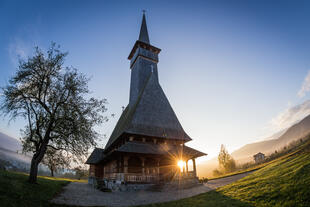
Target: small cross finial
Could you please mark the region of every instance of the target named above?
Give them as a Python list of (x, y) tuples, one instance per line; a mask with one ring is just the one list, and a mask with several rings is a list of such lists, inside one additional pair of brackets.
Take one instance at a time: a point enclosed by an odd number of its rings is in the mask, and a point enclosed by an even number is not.
[(146, 12), (147, 11), (143, 9), (142, 11), (144, 15)]

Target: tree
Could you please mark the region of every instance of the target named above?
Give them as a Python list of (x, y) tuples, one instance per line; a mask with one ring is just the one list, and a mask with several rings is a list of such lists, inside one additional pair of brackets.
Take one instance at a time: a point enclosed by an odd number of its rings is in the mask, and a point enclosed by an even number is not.
[(227, 172), (231, 172), (235, 170), (236, 166), (235, 161), (232, 157), (228, 152), (223, 144), (221, 146), (220, 154), (219, 152), (218, 159), (219, 163), (220, 167), (221, 167)]
[(88, 99), (90, 93), (88, 87), (89, 79), (72, 67), (63, 67), (64, 61), (67, 54), (60, 51), (58, 47), (53, 43), (45, 55), (37, 46), (33, 57), (29, 57), (26, 61), (20, 60), (16, 74), (9, 80), (9, 84), (2, 89), (3, 96), (2, 97), (1, 107), (3, 114), (7, 115), (14, 119), (18, 117), (22, 117), (28, 122), (22, 132), (22, 138), (23, 150), (33, 152), (31, 163), (29, 179), (29, 183), (36, 183), (37, 178), (38, 166), (42, 160), (48, 148), (67, 151), (78, 157), (87, 154), (90, 147), (95, 146), (98, 133), (94, 130), (94, 126), (103, 123), (107, 118), (103, 114), (106, 110), (106, 99), (99, 100), (92, 97)]
[(76, 178), (79, 180), (82, 178), (87, 176), (88, 172), (85, 168), (82, 167), (84, 166), (78, 166), (74, 168)]
[(61, 150), (56, 150), (52, 148), (48, 148), (45, 154), (43, 160), (42, 158), (42, 163), (46, 165), (49, 169), (51, 173), (51, 176), (54, 177), (54, 173), (58, 172), (61, 169), (68, 168), (70, 165), (70, 156), (65, 152)]
[(231, 158), (228, 163), (226, 167), (226, 172), (232, 172), (236, 170), (236, 164), (235, 160), (231, 157)]
[(218, 169), (214, 169), (213, 172), (213, 176), (218, 176), (222, 175), (222, 171), (221, 173)]

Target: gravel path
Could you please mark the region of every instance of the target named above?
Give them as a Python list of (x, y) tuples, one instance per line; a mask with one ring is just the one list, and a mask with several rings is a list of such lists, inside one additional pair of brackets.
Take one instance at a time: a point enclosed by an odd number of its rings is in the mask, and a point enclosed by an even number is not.
[(141, 205), (153, 203), (165, 202), (190, 197), (213, 190), (219, 187), (226, 185), (242, 178), (252, 172), (245, 173), (215, 180), (211, 180), (206, 184), (188, 189), (170, 191), (160, 192), (143, 191), (131, 192), (115, 192), (111, 193), (107, 192), (102, 192), (98, 190), (93, 188), (89, 185), (85, 183), (71, 183), (64, 187), (64, 192), (57, 197), (52, 200), (53, 203), (62, 204), (72, 205), (87, 206), (107, 206), (116, 207), (137, 205)]

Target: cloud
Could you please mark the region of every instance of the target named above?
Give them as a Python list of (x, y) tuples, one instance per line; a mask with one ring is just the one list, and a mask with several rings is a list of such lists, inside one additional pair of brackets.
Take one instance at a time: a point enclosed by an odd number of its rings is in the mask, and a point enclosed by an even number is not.
[(275, 131), (279, 131), (285, 129), (289, 127), (295, 123), (299, 121), (305, 117), (310, 114), (310, 100), (306, 100), (306, 101), (298, 105), (296, 105), (292, 107), (288, 107), (287, 109), (280, 113), (274, 118), (270, 121), (271, 128), (275, 130)]
[(298, 96), (301, 98), (304, 97), (307, 92), (310, 91), (310, 71), (308, 71), (308, 73), (304, 80), (301, 88), (298, 92)]
[(18, 63), (19, 59), (26, 59), (29, 55), (32, 47), (28, 44), (25, 43), (25, 42), (18, 38), (15, 38), (10, 44), (9, 42), (8, 50), (11, 61), (15, 67), (19, 64)]

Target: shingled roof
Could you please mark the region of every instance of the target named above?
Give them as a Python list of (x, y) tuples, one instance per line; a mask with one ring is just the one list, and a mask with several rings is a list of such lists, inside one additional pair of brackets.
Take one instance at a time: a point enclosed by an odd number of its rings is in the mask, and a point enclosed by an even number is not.
[(100, 162), (105, 156), (104, 153), (104, 149), (99, 148), (95, 148), (89, 157), (86, 162), (86, 164), (96, 164)]
[(174, 112), (170, 104), (155, 76), (152, 72), (145, 86), (141, 92), (136, 102), (133, 106), (127, 106), (123, 112), (106, 146), (106, 150), (124, 133), (142, 135), (171, 139), (175, 139), (187, 141), (190, 141), (191, 139), (186, 133), (183, 129)]
[[(172, 154), (179, 157), (185, 157), (185, 159), (195, 158), (206, 154), (186, 146), (173, 144), (178, 142), (169, 142), (169, 144), (158, 144), (143, 142), (134, 142), (136, 141), (125, 142), (122, 139), (129, 136), (148, 137), (176, 140), (180, 140), (184, 143), (191, 140), (182, 127), (165, 94), (159, 83), (157, 64), (159, 60), (158, 56), (161, 50), (151, 45), (146, 24), (145, 13), (143, 15), (139, 38), (136, 42), (129, 55), (131, 74), (130, 96), (129, 103), (121, 115), (105, 147), (105, 150), (96, 148), (86, 162), (88, 164), (95, 164), (113, 159), (114, 153), (135, 153), (159, 155), (168, 155)], [(123, 142), (118, 142), (120, 140)]]
[(141, 154), (162, 155), (166, 155), (168, 154), (175, 157), (183, 157), (187, 159), (190, 159), (202, 156), (207, 155), (207, 154), (186, 146), (184, 145), (172, 145), (158, 144), (142, 142), (127, 142), (113, 152), (117, 152), (136, 153)]
[(139, 47), (139, 50), (136, 49), (131, 52), (136, 54), (130, 55), (133, 66), (131, 68), (131, 76), (130, 97), (128, 106), (126, 107), (116, 125), (105, 147), (108, 152), (113, 144), (124, 134), (129, 134), (143, 136), (155, 137), (167, 139), (183, 140), (185, 142), (192, 139), (186, 134), (181, 125), (166, 96), (159, 83), (158, 78), (157, 64), (158, 60), (158, 53), (151, 48), (147, 47), (150, 44), (146, 24), (145, 13), (143, 15), (139, 38), (138, 42), (144, 43), (133, 46), (135, 47)]

